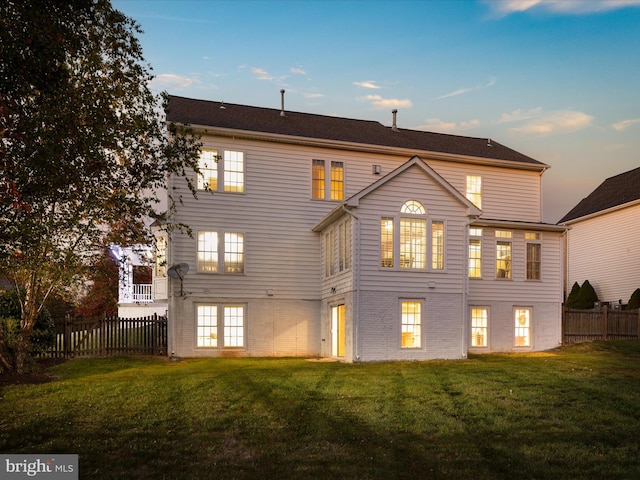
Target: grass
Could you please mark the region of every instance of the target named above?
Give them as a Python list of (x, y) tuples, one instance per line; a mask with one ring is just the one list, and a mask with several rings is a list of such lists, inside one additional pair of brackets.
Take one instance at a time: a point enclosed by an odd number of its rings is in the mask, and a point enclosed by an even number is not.
[(290, 479), (413, 479), (417, 478), (486, 479), (640, 479), (640, 342), (628, 341), (580, 345), (540, 354), (474, 356), (464, 361), (400, 362), (351, 365), (293, 359), (192, 359), (173, 362), (158, 358), (117, 358), (69, 361), (50, 370), (59, 380), (42, 385), (15, 385), (0, 387), (0, 453), (78, 453), (81, 479)]

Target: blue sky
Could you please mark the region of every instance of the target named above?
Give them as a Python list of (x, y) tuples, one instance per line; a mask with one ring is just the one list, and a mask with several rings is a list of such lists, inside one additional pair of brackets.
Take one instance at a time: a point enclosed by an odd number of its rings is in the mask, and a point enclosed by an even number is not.
[(379, 121), (391, 126), (391, 109), (398, 108), (398, 127), (491, 138), (551, 166), (544, 176), (544, 221), (554, 223), (606, 178), (640, 166), (640, 0), (368, 1), (225, 1), (113, 0), (113, 5), (140, 24), (145, 58), (155, 72), (154, 89), (188, 97), (275, 108), (280, 108), (280, 89), (285, 89), (287, 110)]

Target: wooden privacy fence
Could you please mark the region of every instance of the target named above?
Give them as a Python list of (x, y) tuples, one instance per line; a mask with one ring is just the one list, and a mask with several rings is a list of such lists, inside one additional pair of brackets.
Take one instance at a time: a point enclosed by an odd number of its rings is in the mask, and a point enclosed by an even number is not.
[(640, 309), (628, 310), (622, 310), (612, 309), (605, 305), (591, 310), (565, 309), (563, 313), (562, 325), (563, 333), (563, 344), (567, 344), (613, 339), (640, 339)]
[(167, 355), (167, 316), (152, 315), (140, 318), (130, 318), (110, 317), (98, 319), (74, 319), (67, 317), (56, 325), (56, 342), (53, 348), (42, 353), (43, 356), (68, 358), (128, 355)]

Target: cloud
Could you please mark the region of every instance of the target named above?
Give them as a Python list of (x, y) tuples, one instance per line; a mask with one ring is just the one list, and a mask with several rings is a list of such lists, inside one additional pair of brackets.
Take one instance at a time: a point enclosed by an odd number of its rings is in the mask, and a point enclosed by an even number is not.
[(501, 1), (489, 0), (483, 2), (496, 14), (500, 16), (505, 16), (513, 13), (524, 12), (535, 9), (557, 14), (577, 15), (597, 13), (629, 7), (640, 6), (640, 0), (531, 0), (505, 0)]
[(305, 70), (302, 69), (297, 67), (292, 67), (290, 70), (290, 72), (296, 75), (300, 75), (303, 76), (308, 77), (308, 76)]
[(162, 90), (169, 89), (178, 90), (186, 88), (192, 85), (196, 81), (193, 79), (188, 77), (172, 74), (159, 74), (152, 80), (152, 84), (154, 88), (158, 88)]
[(480, 124), (479, 120), (475, 119), (470, 121), (464, 121), (459, 123), (453, 122), (446, 122), (439, 119), (430, 118), (432, 119), (427, 119), (425, 124), (413, 128), (419, 130), (451, 134), (461, 132), (478, 127)]
[(534, 118), (540, 115), (542, 108), (540, 107), (524, 111), (520, 109), (515, 110), (510, 113), (503, 113), (500, 118), (499, 123), (505, 123), (516, 122)]
[(397, 108), (401, 107), (412, 108), (412, 102), (408, 99), (385, 99), (378, 95), (368, 95), (364, 97), (358, 97), (357, 100), (370, 102), (373, 107), (377, 109)]
[(319, 93), (305, 93), (304, 96), (306, 98), (311, 99), (324, 97), (326, 95)]
[(635, 118), (637, 119), (630, 119), (619, 122), (612, 125), (612, 128), (616, 130), (617, 131), (623, 131), (632, 126), (638, 124), (640, 124), (640, 118)]
[(435, 98), (438, 100), (460, 95), (479, 90), (488, 88), (496, 84), (497, 80), (496, 78), (492, 77), (487, 84), (474, 86), (475, 87), (467, 87), (458, 89), (446, 94), (440, 96)]
[(534, 118), (529, 122), (522, 126), (509, 129), (511, 133), (519, 135), (549, 136), (549, 135), (569, 133), (587, 128), (592, 124), (594, 117), (582, 112), (567, 110), (560, 110), (540, 115)]
[(252, 67), (250, 70), (253, 75), (259, 80), (272, 80), (275, 78), (274, 77), (270, 75), (267, 71), (261, 68), (256, 67)]
[(375, 84), (375, 81), (369, 80), (370, 81), (354, 82), (352, 83), (355, 85), (363, 88), (372, 89), (380, 89), (381, 87)]

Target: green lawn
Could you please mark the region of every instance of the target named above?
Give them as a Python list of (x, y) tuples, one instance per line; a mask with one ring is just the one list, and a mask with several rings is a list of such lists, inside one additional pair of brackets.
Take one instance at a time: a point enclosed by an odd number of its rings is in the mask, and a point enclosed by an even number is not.
[(0, 453), (78, 453), (81, 479), (226, 479), (239, 478), (272, 479), (424, 479), (632, 479), (640, 477), (640, 342), (628, 341), (580, 345), (544, 354), (474, 356), (464, 361), (401, 362), (352, 365), (294, 359), (192, 359), (173, 362), (157, 358), (118, 358), (71, 361), (50, 369), (59, 379), (47, 384), (0, 387)]

